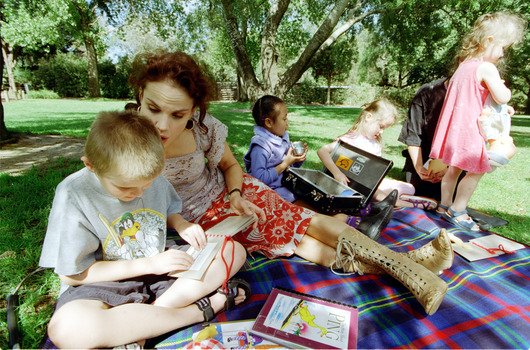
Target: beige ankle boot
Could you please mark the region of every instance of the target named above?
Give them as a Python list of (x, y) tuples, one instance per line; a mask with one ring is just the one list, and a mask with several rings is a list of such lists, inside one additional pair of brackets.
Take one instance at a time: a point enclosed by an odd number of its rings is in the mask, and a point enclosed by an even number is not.
[[(425, 267), (437, 275), (439, 275), (446, 269), (450, 268), (452, 265), (454, 255), (450, 239), (447, 233), (446, 229), (442, 229), (436, 238), (418, 249), (404, 253), (397, 253), (407, 256), (414, 261)], [(351, 259), (347, 259), (348, 255), (340, 254), (338, 252), (338, 260), (332, 268), (339, 268), (338, 261), (345, 261), (343, 266), (341, 263), (341, 265), (345, 272), (364, 274), (383, 274), (386, 272), (379, 267), (368, 263), (357, 261), (357, 271), (353, 271), (351, 264), (346, 263)]]
[(379, 244), (363, 235), (353, 228), (346, 228), (339, 236), (339, 241), (337, 247), (337, 261), (332, 264), (332, 268), (342, 268), (346, 271), (356, 272), (360, 274), (364, 273), (363, 268), (363, 263), (371, 266), (375, 266), (387, 273), (399, 281), (410, 290), (424, 308), (427, 314), (431, 315), (436, 312), (446, 293), (448, 288), (446, 283), (425, 267), (415, 262), (405, 254), (401, 254), (393, 251)]

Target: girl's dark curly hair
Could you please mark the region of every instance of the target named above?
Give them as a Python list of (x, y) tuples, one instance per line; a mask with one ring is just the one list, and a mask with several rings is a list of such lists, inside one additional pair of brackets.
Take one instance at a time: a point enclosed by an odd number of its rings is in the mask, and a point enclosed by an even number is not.
[(209, 103), (212, 99), (213, 95), (213, 87), (211, 81), (203, 71), (198, 63), (190, 56), (184, 52), (176, 51), (178, 52), (166, 53), (162, 52), (138, 54), (134, 59), (132, 72), (129, 78), (129, 82), (134, 89), (137, 102), (140, 104), (139, 95), (140, 91), (143, 90), (148, 82), (157, 82), (167, 80), (172, 81), (175, 85), (185, 89), (194, 102), (194, 107), (199, 107), (199, 125), (204, 131), (205, 127), (203, 121), (209, 107)]

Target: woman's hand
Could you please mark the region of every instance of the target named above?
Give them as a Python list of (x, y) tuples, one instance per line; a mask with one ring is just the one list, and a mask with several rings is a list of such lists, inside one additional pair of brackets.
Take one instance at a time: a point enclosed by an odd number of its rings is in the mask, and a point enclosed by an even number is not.
[(235, 214), (240, 215), (252, 215), (257, 219), (252, 226), (254, 230), (258, 226), (258, 222), (265, 222), (266, 218), (265, 211), (253, 203), (249, 201), (242, 198), (239, 192), (234, 192), (230, 197), (230, 207)]
[(173, 249), (169, 249), (152, 257), (145, 259), (148, 260), (150, 269), (152, 274), (160, 275), (169, 273), (175, 271), (185, 271), (189, 269), (192, 265), (194, 261), (192, 256), (181, 250)]

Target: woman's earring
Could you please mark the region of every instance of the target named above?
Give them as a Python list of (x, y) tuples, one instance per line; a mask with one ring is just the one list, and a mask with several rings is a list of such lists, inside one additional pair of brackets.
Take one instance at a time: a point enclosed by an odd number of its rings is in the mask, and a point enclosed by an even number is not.
[(188, 120), (185, 128), (188, 130), (194, 129), (193, 128), (194, 124), (192, 120), (190, 120), (192, 119)]
[(141, 108), (141, 105), (138, 105), (137, 112), (140, 112)]

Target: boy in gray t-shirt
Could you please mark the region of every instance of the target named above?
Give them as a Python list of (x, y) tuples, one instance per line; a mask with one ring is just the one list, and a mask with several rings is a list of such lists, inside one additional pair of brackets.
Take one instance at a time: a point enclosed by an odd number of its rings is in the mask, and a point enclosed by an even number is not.
[(94, 122), (87, 139), (83, 160), (85, 168), (69, 176), (57, 186), (39, 265), (54, 268), (61, 281), (61, 289), (55, 312), (50, 321), (48, 331), (50, 339), (59, 347), (74, 348), (102, 348), (143, 341), (181, 327), (213, 318), (215, 313), (245, 301), (251, 294), (247, 283), (239, 279), (227, 280), (238, 271), (245, 261), (246, 251), (239, 243), (227, 244), (224, 250), (217, 254), (201, 280), (168, 277), (168, 273), (191, 268), (194, 259), (182, 249), (166, 249), (166, 227), (174, 228), (186, 242), (198, 250), (206, 246), (206, 238), (201, 226), (187, 222), (181, 216), (182, 203), (171, 184), (160, 175), (164, 165), (165, 154), (158, 131), (150, 121), (132, 111), (100, 113)]

